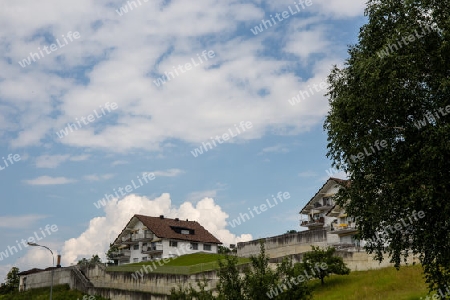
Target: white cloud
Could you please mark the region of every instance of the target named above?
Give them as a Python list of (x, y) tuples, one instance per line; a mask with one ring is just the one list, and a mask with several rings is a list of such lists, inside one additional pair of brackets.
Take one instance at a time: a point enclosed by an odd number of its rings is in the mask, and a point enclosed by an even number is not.
[(67, 155), (44, 155), (36, 158), (36, 167), (39, 168), (55, 168), (65, 161), (71, 156)]
[(117, 160), (113, 162), (110, 164), (113, 166), (119, 165), (126, 164), (129, 162), (122, 160)]
[[(315, 80), (325, 78), (331, 66), (343, 59), (336, 57), (318, 58), (309, 62), (307, 71), (312, 74), (311, 80), (299, 78), (292, 66), (300, 60), (306, 60), (316, 53), (331, 54), (333, 37), (319, 23), (331, 17), (351, 17), (360, 14), (364, 0), (341, 0), (337, 1), (314, 0), (307, 14), (298, 14), (284, 22), (290, 22), (283, 31), (267, 30), (257, 36), (246, 37), (236, 33), (243, 25), (249, 32), (252, 26), (260, 23), (265, 14), (260, 7), (247, 3), (206, 0), (170, 2), (162, 10), (158, 2), (148, 2), (121, 17), (114, 11), (126, 2), (116, 2), (114, 8), (104, 0), (94, 4), (86, 0), (82, 0), (62, 6), (55, 0), (49, 0), (45, 4), (24, 0), (20, 7), (22, 18), (18, 19), (14, 4), (8, 4), (9, 9), (0, 11), (1, 37), (4, 41), (1, 48), (8, 59), (0, 61), (0, 67), (8, 76), (0, 79), (0, 95), (11, 111), (11, 115), (0, 122), (0, 130), (17, 137), (8, 142), (14, 147), (38, 146), (51, 135), (53, 142), (69, 146), (121, 152), (137, 149), (160, 151), (169, 141), (176, 140), (197, 144), (223, 133), (241, 121), (251, 121), (254, 128), (233, 138), (232, 142), (258, 138), (273, 131), (280, 134), (298, 134), (321, 122), (329, 104), (321, 94), (314, 95), (293, 108), (286, 100)], [(16, 63), (49, 43), (48, 37), (60, 38), (69, 31), (80, 32), (81, 38), (23, 68)], [(205, 50), (213, 50), (216, 56), (159, 87), (152, 82), (175, 65), (189, 63)], [(54, 134), (78, 118), (87, 116), (107, 102), (116, 102), (119, 108), (60, 139)], [(263, 42), (276, 33), (284, 41), (280, 46), (280, 52), (289, 52), (294, 55), (267, 58), (268, 43)], [(86, 84), (59, 75), (63, 69), (69, 73), (90, 61)], [(223, 38), (209, 40), (207, 48), (199, 40), (220, 34)], [(293, 2), (281, 1), (274, 11), (284, 10)], [(56, 165), (57, 160), (41, 164)], [(58, 99), (58, 105), (51, 99)], [(183, 101), (188, 96), (190, 101)]]
[(106, 174), (102, 175), (92, 174), (91, 175), (87, 175), (83, 177), (86, 180), (91, 181), (95, 181), (106, 180), (114, 177), (116, 175), (112, 174)]
[(289, 150), (286, 146), (279, 144), (277, 145), (263, 148), (261, 152), (257, 154), (270, 153), (285, 153), (289, 152)]
[(119, 201), (116, 200), (108, 202), (104, 209), (106, 216), (93, 218), (89, 223), (88, 228), (78, 237), (67, 240), (62, 248), (62, 255), (64, 264), (68, 265), (76, 262), (83, 257), (87, 257), (93, 254), (99, 254), (102, 258), (106, 258), (104, 254), (108, 249), (109, 243), (113, 242), (118, 235), (130, 219), (135, 214), (141, 214), (155, 216), (164, 215), (170, 218), (178, 217), (182, 219), (196, 220), (221, 241), (226, 244), (252, 240), (251, 234), (243, 234), (239, 236), (234, 235), (226, 228), (228, 215), (210, 198), (204, 198), (194, 205), (190, 202), (184, 202), (179, 207), (175, 207), (172, 203), (169, 194), (166, 193), (154, 199), (150, 199), (134, 195), (130, 195)]
[(90, 156), (91, 155), (80, 155), (78, 156), (74, 156), (70, 157), (70, 160), (73, 161), (83, 161), (87, 160)]
[(167, 169), (169, 170), (153, 171), (149, 173), (153, 173), (155, 176), (156, 177), (174, 177), (180, 175), (184, 173), (184, 171), (179, 169)]
[(30, 215), (8, 216), (0, 216), (0, 227), (3, 228), (27, 228), (31, 226), (33, 224), (38, 221), (46, 218), (48, 216), (42, 215), (30, 214)]
[(62, 163), (69, 160), (72, 161), (83, 161), (88, 159), (90, 155), (69, 156), (71, 155), (43, 155), (36, 158), (36, 167), (39, 168), (55, 168), (59, 166)]
[(41, 176), (34, 179), (26, 180), (24, 180), (25, 183), (31, 185), (56, 185), (72, 183), (76, 181), (76, 180), (63, 177), (62, 177)]

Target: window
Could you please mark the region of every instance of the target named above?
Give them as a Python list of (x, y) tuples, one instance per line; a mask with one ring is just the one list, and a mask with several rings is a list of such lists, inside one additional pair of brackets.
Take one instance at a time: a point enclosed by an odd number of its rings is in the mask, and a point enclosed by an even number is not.
[(133, 250), (139, 250), (139, 244), (137, 244), (133, 246)]
[(133, 262), (139, 262), (139, 259), (137, 258), (133, 258)]
[(191, 243), (191, 248), (190, 246), (191, 250), (198, 250), (198, 243)]
[(183, 227), (174, 226), (170, 226), (173, 231), (179, 234), (182, 234), (187, 235), (185, 234), (194, 235), (195, 233), (195, 231), (196, 230)]
[(147, 261), (147, 257), (142, 257), (142, 261)]
[(203, 250), (207, 251), (211, 251), (211, 245), (209, 244), (204, 244), (203, 246)]
[(169, 246), (172, 247), (177, 247), (177, 241), (169, 241)]

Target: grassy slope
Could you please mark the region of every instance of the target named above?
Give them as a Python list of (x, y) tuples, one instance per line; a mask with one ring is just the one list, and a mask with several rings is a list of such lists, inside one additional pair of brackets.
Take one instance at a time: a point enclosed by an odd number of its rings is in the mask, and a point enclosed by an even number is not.
[[(224, 255), (204, 253), (193, 253), (195, 254), (190, 254), (171, 259), (166, 263), (161, 262), (161, 266), (156, 262), (143, 262), (112, 267), (108, 267), (106, 271), (127, 272), (135, 272), (141, 269), (143, 265), (156, 265), (157, 269), (152, 272), (155, 273), (187, 274), (196, 273), (207, 270), (218, 269), (218, 259), (224, 259)], [(238, 264), (243, 264), (249, 262), (249, 258), (238, 258)]]
[[(46, 287), (44, 288), (39, 288), (24, 292), (6, 295), (0, 295), (0, 300), (49, 300), (50, 288)], [(72, 300), (83, 299), (84, 294), (77, 290), (70, 290), (68, 285), (61, 285), (53, 287), (53, 300)], [(107, 300), (99, 296), (95, 296), (95, 300)], [(86, 298), (89, 299), (89, 297)]]
[(350, 272), (350, 275), (338, 276), (333, 276), (325, 279), (325, 285), (321, 287), (320, 282), (313, 282), (315, 289), (313, 294), (315, 299), (338, 300), (354, 300), (358, 299), (373, 300), (418, 300), (422, 297), (426, 296), (428, 291), (422, 275), (423, 275), (421, 266), (402, 267), (398, 272), (395, 268), (385, 268), (377, 270)]

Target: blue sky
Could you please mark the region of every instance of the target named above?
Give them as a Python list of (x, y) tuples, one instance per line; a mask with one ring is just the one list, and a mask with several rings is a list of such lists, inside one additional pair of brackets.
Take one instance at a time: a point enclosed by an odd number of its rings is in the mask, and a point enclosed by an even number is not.
[[(29, 0), (19, 4), (4, 4), (0, 14), (0, 48), (3, 54), (0, 63), (0, 168), (2, 206), (0, 216), (0, 253), (6, 251), (0, 262), (0, 275), (2, 279), (13, 265), (23, 270), (51, 265), (51, 257), (44, 249), (36, 248), (9, 251), (19, 241), (40, 233), (47, 225), (55, 225), (59, 229), (38, 241), (63, 255), (63, 264), (68, 265), (93, 254), (102, 255), (133, 214), (164, 215), (198, 221), (226, 244), (280, 234), (292, 229), (300, 230), (298, 212), (327, 179), (330, 162), (326, 157), (326, 135), (321, 126), (328, 110), (328, 101), (323, 90), (315, 91), (292, 106), (289, 100), (325, 80), (333, 64), (342, 65), (347, 55), (347, 45), (356, 43), (360, 26), (364, 23), (364, 0), (312, 0), (311, 5), (255, 35), (250, 30), (294, 5), (292, 1), (279, 1), (275, 4), (264, 1), (145, 1), (125, 13), (123, 1), (81, 1), (63, 4), (55, 0), (38, 3)], [(288, 192), (291, 198), (238, 226), (232, 227), (228, 224), (251, 207), (262, 204), (279, 192)], [(100, 208), (92, 204), (145, 175), (153, 174), (154, 178)], [(195, 157), (191, 152), (217, 136), (231, 132), (228, 140)], [(153, 81), (176, 67), (179, 75), (158, 87)], [(8, 154), (21, 156), (19, 161), (8, 161)], [(251, 127), (242, 132), (241, 122), (251, 122)], [(204, 57), (210, 50), (215, 56)], [(73, 122), (72, 131), (66, 126)]]

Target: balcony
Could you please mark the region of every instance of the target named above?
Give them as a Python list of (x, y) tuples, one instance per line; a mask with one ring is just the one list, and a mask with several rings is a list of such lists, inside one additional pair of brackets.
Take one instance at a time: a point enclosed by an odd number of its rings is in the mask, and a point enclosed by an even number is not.
[(305, 227), (311, 228), (312, 227), (323, 227), (324, 225), (324, 217), (320, 217), (320, 218), (316, 220), (302, 221), (301, 220), (300, 226)]
[(154, 238), (154, 234), (150, 233), (142, 233), (138, 234), (129, 234), (125, 236), (122, 237), (122, 243), (125, 244), (131, 244), (129, 245), (135, 244), (141, 241), (150, 241)]
[(142, 250), (142, 254), (152, 254), (159, 253), (163, 252), (163, 245), (161, 244), (155, 244), (157, 245), (147, 246), (143, 246)]
[(326, 203), (323, 205), (318, 202), (314, 203), (314, 210), (323, 211), (328, 211), (333, 208), (334, 205), (331, 205), (331, 203)]
[(112, 255), (114, 259), (118, 259), (119, 261), (128, 260), (130, 259), (131, 255), (131, 250), (125, 249), (127, 250), (119, 250), (112, 253)]
[(339, 224), (333, 223), (331, 227), (331, 229), (330, 233), (333, 234), (345, 235), (350, 234), (356, 233), (358, 231), (356, 228), (356, 224), (354, 223), (341, 223)]

